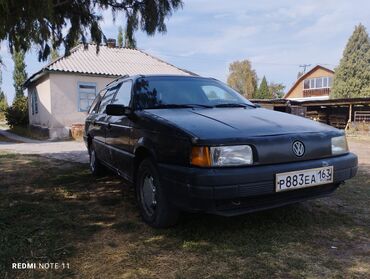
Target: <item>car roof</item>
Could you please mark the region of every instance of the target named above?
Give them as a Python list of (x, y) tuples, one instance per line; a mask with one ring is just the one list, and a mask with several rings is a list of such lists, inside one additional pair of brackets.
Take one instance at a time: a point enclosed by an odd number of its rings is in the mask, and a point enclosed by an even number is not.
[(138, 74), (139, 75), (128, 76), (130, 75), (125, 75), (118, 78), (107, 84), (106, 88), (109, 87), (115, 86), (118, 83), (124, 80), (129, 79), (136, 80), (140, 78), (151, 77), (160, 77), (175, 78), (194, 79), (211, 79), (216, 80), (216, 79), (208, 77), (194, 76), (177, 75), (169, 74), (148, 74), (144, 75)]

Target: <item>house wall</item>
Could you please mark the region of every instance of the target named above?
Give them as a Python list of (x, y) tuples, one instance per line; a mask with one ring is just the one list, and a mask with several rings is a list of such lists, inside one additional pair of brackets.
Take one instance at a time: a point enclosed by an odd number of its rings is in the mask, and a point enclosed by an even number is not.
[[(42, 127), (44, 128), (49, 127), (52, 121), (51, 114), (51, 109), (50, 86), (50, 82), (49, 77), (50, 76), (46, 75), (40, 79), (36, 84), (31, 85), (28, 89), (28, 95), (29, 121), (30, 125)], [(31, 94), (36, 88), (38, 103), (38, 113), (32, 114), (31, 103)]]
[[(318, 77), (333, 77), (334, 75), (333, 73), (320, 68), (318, 69), (306, 77), (305, 79), (313, 78)], [(303, 90), (304, 80), (302, 80), (293, 90), (290, 94), (288, 98), (300, 98), (304, 97), (303, 94)]]
[(97, 86), (97, 93), (104, 88), (107, 84), (111, 82), (114, 78), (73, 74), (57, 73), (50, 73), (49, 76), (50, 81), (51, 103), (51, 108), (52, 116), (50, 119), (49, 130), (51, 138), (58, 138), (69, 137), (69, 130), (72, 124), (84, 123), (87, 113), (78, 111), (78, 82), (95, 82)]

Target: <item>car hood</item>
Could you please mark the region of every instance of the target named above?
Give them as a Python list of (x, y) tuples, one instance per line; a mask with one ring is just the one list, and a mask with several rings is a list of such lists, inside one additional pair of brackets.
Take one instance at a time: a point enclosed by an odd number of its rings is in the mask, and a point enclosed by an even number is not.
[(336, 132), (338, 130), (330, 126), (323, 124), (301, 117), (289, 114), (261, 108), (214, 108), (210, 109), (207, 108), (203, 109), (156, 109), (146, 110), (146, 112), (154, 117), (183, 130), (200, 140), (234, 139), (289, 134)]

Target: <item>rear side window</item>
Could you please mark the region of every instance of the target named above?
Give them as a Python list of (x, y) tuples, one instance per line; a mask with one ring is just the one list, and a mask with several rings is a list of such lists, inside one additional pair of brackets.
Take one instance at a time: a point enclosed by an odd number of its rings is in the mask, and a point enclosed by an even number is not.
[(106, 109), (106, 106), (111, 103), (112, 100), (119, 86), (115, 86), (113, 87), (108, 89), (102, 99), (100, 103), (99, 110), (99, 114), (105, 113)]

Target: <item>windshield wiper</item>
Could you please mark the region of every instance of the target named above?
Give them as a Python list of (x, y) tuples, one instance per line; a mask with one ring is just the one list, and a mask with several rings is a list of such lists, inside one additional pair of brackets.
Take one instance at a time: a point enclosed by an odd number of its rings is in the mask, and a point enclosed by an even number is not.
[(196, 107), (211, 108), (212, 108), (214, 107), (210, 105), (198, 104), (187, 104), (185, 105)]
[(228, 107), (251, 107), (255, 108), (255, 106), (253, 105), (242, 103), (225, 103), (223, 104), (218, 104), (213, 107), (215, 107), (219, 108)]
[(200, 104), (162, 104), (152, 107), (148, 108), (150, 109), (154, 109), (169, 108), (190, 108), (199, 107), (208, 108), (212, 108), (212, 106)]

